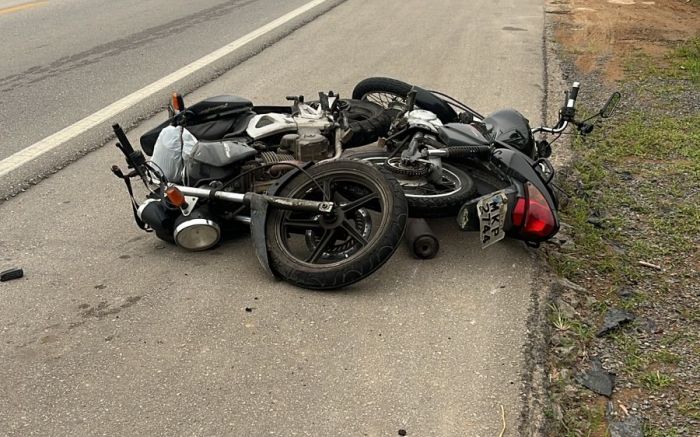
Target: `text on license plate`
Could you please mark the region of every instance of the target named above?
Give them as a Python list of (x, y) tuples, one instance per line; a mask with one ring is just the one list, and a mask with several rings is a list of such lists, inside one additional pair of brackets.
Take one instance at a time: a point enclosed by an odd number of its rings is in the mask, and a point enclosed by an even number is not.
[(508, 200), (505, 191), (497, 191), (481, 198), (477, 204), (477, 211), (479, 219), (481, 244), (483, 249), (498, 242), (505, 237), (504, 227), (508, 205)]

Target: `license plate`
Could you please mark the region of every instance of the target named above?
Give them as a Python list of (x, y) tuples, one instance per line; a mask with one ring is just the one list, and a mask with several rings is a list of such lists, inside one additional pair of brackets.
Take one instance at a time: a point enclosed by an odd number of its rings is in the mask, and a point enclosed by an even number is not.
[(485, 196), (478, 200), (477, 205), (477, 211), (479, 219), (481, 244), (482, 248), (488, 247), (502, 240), (505, 236), (504, 227), (508, 205), (508, 200), (505, 191), (498, 191)]

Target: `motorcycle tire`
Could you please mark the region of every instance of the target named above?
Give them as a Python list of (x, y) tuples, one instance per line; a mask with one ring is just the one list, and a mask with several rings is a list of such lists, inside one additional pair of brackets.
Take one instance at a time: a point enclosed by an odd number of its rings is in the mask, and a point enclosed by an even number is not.
[(347, 105), (346, 112), (349, 122), (354, 122), (366, 120), (380, 114), (384, 109), (383, 107), (375, 103), (357, 99), (341, 99), (342, 104)]
[(270, 266), (276, 275), (299, 287), (318, 290), (330, 290), (347, 286), (365, 278), (381, 267), (393, 254), (401, 242), (406, 226), (408, 211), (405, 197), (398, 181), (385, 171), (362, 161), (340, 160), (314, 165), (304, 173), (300, 173), (278, 192), (278, 196), (300, 199), (318, 200), (329, 199), (342, 206), (335, 217), (322, 216), (317, 213), (284, 211), (270, 208), (266, 225), (268, 253)]
[(406, 97), (413, 86), (403, 81), (382, 77), (370, 77), (359, 82), (353, 89), (352, 98), (356, 100), (362, 100), (371, 102), (387, 108), (389, 103), (393, 100), (397, 100), (401, 102), (405, 102)]
[[(456, 188), (447, 193), (431, 195), (419, 193), (420, 188), (412, 184), (404, 183), (402, 187), (408, 203), (410, 217), (421, 218), (434, 218), (455, 216), (464, 203), (473, 198), (476, 192), (476, 187), (473, 180), (468, 173), (456, 166), (443, 161), (442, 167), (450, 181), (458, 183)], [(359, 152), (347, 155), (348, 158), (369, 161), (381, 168), (389, 155), (385, 150)], [(384, 170), (391, 173), (388, 169)]]
[[(390, 103), (394, 101), (405, 103), (407, 95), (413, 86), (405, 82), (391, 78), (381, 77), (370, 77), (359, 82), (355, 87), (352, 95), (353, 99), (357, 99), (376, 103), (384, 108), (388, 108)], [(434, 113), (444, 123), (453, 122), (457, 121), (457, 115), (450, 105), (440, 98), (431, 94), (428, 90), (420, 91), (429, 95), (422, 97), (419, 93), (415, 106), (416, 109), (427, 109)], [(428, 99), (423, 101), (421, 105), (422, 99)]]

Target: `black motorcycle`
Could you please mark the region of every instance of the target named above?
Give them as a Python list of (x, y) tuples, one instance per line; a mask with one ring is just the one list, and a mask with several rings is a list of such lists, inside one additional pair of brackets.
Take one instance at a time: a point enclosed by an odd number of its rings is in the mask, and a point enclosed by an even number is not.
[(355, 155), (394, 173), (405, 190), (411, 217), (457, 216), (460, 227), (465, 230), (480, 230), (483, 248), (499, 241), (507, 234), (535, 245), (554, 236), (559, 229), (558, 202), (553, 182), (554, 169), (547, 159), (551, 153), (551, 143), (544, 139), (535, 141), (536, 133), (562, 134), (571, 123), (585, 136), (594, 129), (593, 118), (610, 118), (621, 96), (615, 92), (603, 108), (589, 119), (577, 122), (575, 105), (579, 89), (577, 82), (568, 93), (557, 124), (553, 127), (530, 128), (529, 121), (520, 113), (511, 109), (498, 111), (485, 117), (461, 102), (442, 93), (431, 91), (389, 78), (370, 78), (358, 83), (353, 92), (353, 98), (375, 102), (386, 108), (382, 114), (352, 126), (347, 137), (360, 136), (365, 143), (382, 136), (378, 144), (384, 148)]
[[(131, 198), (135, 220), (142, 229), (188, 250), (197, 251), (212, 248), (220, 242), (225, 232), (237, 230), (235, 223), (249, 224), (258, 260), (269, 272), (297, 286), (313, 289), (331, 289), (343, 287), (365, 278), (382, 266), (397, 248), (405, 229), (407, 206), (400, 184), (388, 173), (361, 161), (334, 160), (320, 165), (277, 156), (274, 150), (258, 150), (254, 144), (229, 138), (218, 141), (197, 141), (182, 163), (175, 154), (171, 160), (149, 161), (141, 151), (135, 151), (119, 125), (113, 125), (118, 147), (125, 156), (130, 171), (127, 175), (114, 165), (112, 172), (125, 181)], [(186, 135), (191, 135), (182, 126), (188, 118), (181, 115), (161, 126), (161, 131), (179, 134), (183, 155)], [(147, 198), (140, 204), (136, 201), (130, 181), (133, 177), (141, 179), (147, 190)], [(151, 143), (153, 131), (141, 138), (142, 145)], [(232, 112), (239, 103), (228, 99)]]

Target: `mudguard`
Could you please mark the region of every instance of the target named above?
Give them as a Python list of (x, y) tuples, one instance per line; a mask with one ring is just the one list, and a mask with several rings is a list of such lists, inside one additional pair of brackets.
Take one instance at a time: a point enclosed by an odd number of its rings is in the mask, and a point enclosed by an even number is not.
[[(266, 228), (267, 216), (269, 205), (263, 196), (255, 194), (249, 195), (250, 201), (251, 218), (250, 229), (256, 256), (263, 267), (266, 271), (278, 279), (277, 274), (270, 267), (266, 241)], [(296, 167), (281, 177), (268, 189), (267, 194), (271, 196), (276, 196), (279, 191), (286, 186), (288, 182), (302, 171)], [(301, 168), (305, 170), (314, 164), (311, 162), (302, 164)]]

